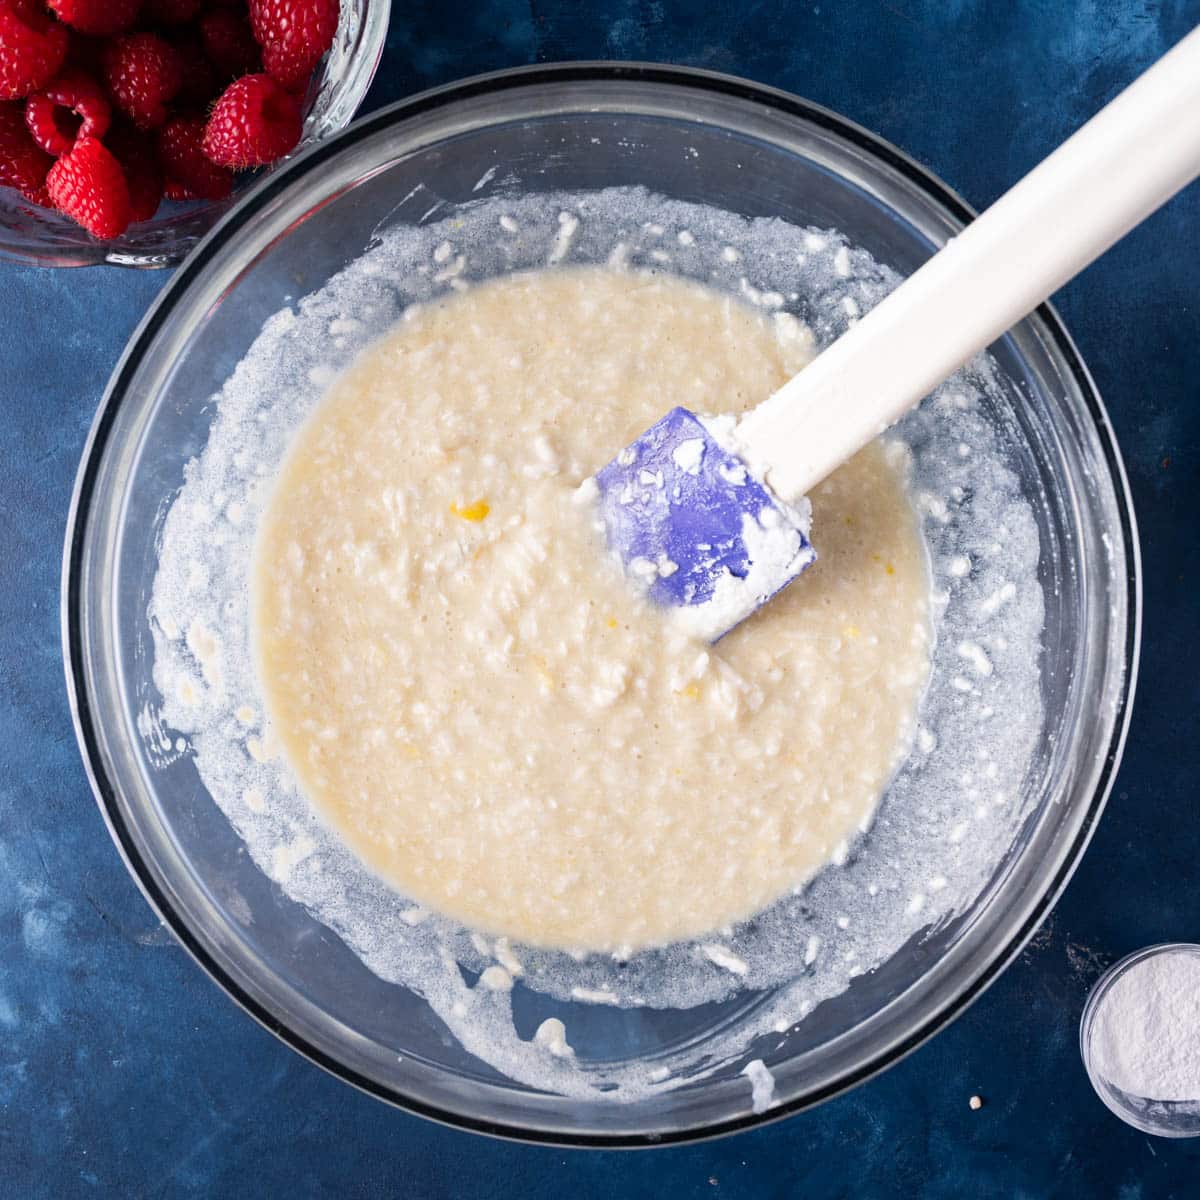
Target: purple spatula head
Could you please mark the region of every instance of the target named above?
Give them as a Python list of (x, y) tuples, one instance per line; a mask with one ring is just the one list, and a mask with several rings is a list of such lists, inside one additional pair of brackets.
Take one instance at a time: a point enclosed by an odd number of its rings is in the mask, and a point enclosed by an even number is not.
[(721, 419), (706, 421), (677, 406), (595, 475), (599, 507), (610, 547), (653, 602), (674, 610), (672, 616), (690, 633), (711, 642), (728, 632), (815, 561), (816, 554), (809, 542), (807, 503), (803, 510), (782, 503), (719, 438), (724, 437)]

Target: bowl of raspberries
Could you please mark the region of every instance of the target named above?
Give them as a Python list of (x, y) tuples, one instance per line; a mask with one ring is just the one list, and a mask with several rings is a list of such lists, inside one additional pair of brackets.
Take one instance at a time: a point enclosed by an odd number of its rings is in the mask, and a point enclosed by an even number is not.
[(0, 0), (0, 256), (48, 266), (79, 266), (103, 263), (140, 267), (168, 266), (180, 260), (226, 210), (241, 187), (255, 174), (349, 124), (371, 82), (385, 41), (390, 5), (383, 0)]

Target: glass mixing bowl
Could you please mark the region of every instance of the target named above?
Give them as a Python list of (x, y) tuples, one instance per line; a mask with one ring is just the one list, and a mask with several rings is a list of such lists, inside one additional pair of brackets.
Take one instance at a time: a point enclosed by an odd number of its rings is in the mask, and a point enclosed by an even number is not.
[[(39, 266), (74, 267), (104, 264), (144, 268), (167, 267), (179, 262), (209, 230), (234, 201), (165, 204), (153, 219), (133, 225), (119, 238), (105, 243), (94, 239), (75, 222), (53, 210), (31, 204), (14, 191), (0, 187), (0, 257)], [(308, 88), (301, 150), (344, 128), (353, 118), (373, 79), (384, 47), (391, 6), (386, 0), (352, 0), (342, 5), (339, 28), (330, 52), (326, 55)]]
[[(322, 286), (388, 227), (448, 216), (481, 196), (642, 185), (672, 198), (836, 229), (902, 274), (908, 274), (972, 218), (962, 201), (904, 154), (834, 114), (784, 93), (704, 72), (635, 65), (568, 65), (501, 73), (429, 92), (366, 118), (272, 173), (240, 201), (187, 260), (133, 337), (97, 415), (79, 474), (65, 549), (63, 623), (67, 673), (78, 736), (97, 797), (127, 865), (165, 922), (223, 989), (283, 1040), (344, 1080), (410, 1110), (473, 1129), (539, 1141), (612, 1146), (662, 1144), (741, 1128), (822, 1102), (896, 1061), (964, 1009), (1021, 949), (1064, 887), (1096, 825), (1121, 755), (1136, 672), (1140, 601), (1139, 558), (1128, 489), (1109, 422), (1086, 370), (1054, 312), (1045, 306), (991, 348), (1006, 390), (1005, 453), (1037, 517), (1045, 608), (1040, 685), (1046, 718), (1023, 786), (1031, 813), (972, 906), (906, 946), (793, 1028), (754, 1050), (775, 1076), (777, 1107), (755, 1115), (741, 1061), (725, 1063), (667, 1095), (624, 1103), (556, 1098), (505, 1079), (463, 1050), (419, 996), (374, 977), (342, 942), (258, 871), (186, 756), (155, 766), (136, 728), (137, 709), (153, 685), (147, 609), (163, 515), (182, 483), (185, 464), (204, 447), (215, 408), (210, 401), (273, 312)], [(637, 1017), (636, 1038), (610, 1009), (611, 1057), (699, 1040), (736, 1020), (756, 998)]]

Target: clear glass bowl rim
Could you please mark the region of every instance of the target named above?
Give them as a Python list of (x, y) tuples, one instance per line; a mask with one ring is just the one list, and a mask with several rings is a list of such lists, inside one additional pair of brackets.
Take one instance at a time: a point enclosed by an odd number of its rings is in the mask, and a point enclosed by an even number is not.
[(334, 1076), (389, 1104), (447, 1125), (510, 1140), (578, 1147), (633, 1148), (673, 1145), (727, 1135), (781, 1119), (842, 1094), (902, 1059), (967, 1009), (1008, 966), (1040, 926), (1075, 871), (1108, 799), (1126, 741), (1138, 671), (1142, 607), (1141, 561), (1132, 496), (1111, 423), (1088, 370), (1053, 307), (1047, 302), (1030, 315), (1073, 379), (1098, 437), (1120, 518), (1119, 534), (1125, 558), (1126, 621), (1123, 677), (1115, 701), (1112, 729), (1096, 785), (1069, 849), (1024, 918), (963, 988), (875, 1057), (832, 1084), (804, 1094), (768, 1110), (669, 1133), (594, 1135), (504, 1125), (423, 1103), (350, 1069), (283, 1023), (232, 979), (189, 928), (140, 856), (104, 767), (88, 686), (81, 616), (80, 574), (99, 467), (117, 411), (135, 375), (143, 352), (166, 322), (190, 282), (278, 194), (350, 145), (409, 118), (466, 100), (546, 84), (627, 82), (690, 89), (760, 106), (829, 131), (903, 177), (959, 225), (966, 225), (978, 214), (944, 182), (892, 144), (833, 111), (782, 90), (714, 71), (649, 63), (595, 61), (519, 67), (476, 76), (428, 90), (374, 112), (315, 145), (252, 187), (190, 253), (136, 329), (108, 384), (83, 451), (66, 527), (61, 598), (61, 624), (68, 697), (77, 739), (96, 801), (125, 864), (149, 903), (185, 949), (224, 992), (277, 1038)]

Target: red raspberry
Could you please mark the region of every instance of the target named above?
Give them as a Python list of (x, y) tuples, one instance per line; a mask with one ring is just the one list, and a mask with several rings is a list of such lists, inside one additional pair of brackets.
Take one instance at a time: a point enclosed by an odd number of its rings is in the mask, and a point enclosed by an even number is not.
[(130, 28), (136, 19), (141, 0), (46, 0), (47, 4), (57, 15), (61, 21), (84, 34), (105, 36), (120, 33)]
[(160, 127), (167, 119), (166, 103), (173, 99), (183, 84), (183, 64), (176, 50), (162, 38), (150, 33), (136, 33), (114, 39), (106, 49), (104, 57), (105, 82), (119, 109), (133, 120), (139, 128), (148, 130)]
[(175, 101), (190, 107), (204, 108), (220, 92), (220, 85), (216, 72), (205, 51), (201, 38), (197, 32), (190, 28), (171, 32), (169, 38), (179, 57), (182, 69), (182, 83)]
[(57, 208), (72, 218), (96, 238), (107, 240), (118, 237), (129, 226), (131, 214), (130, 198), (124, 174), (116, 159), (98, 139), (84, 137), (77, 142), (71, 152), (60, 158), (50, 169), (46, 182), (50, 197)]
[(167, 182), (166, 191), (167, 198), (190, 198), (216, 200), (226, 198), (232, 190), (233, 176), (231, 172), (211, 162), (203, 152), (203, 141), (206, 122), (203, 116), (178, 116), (169, 121), (159, 133), (159, 159)]
[(22, 104), (11, 102), (0, 102), (0, 187), (12, 187), (34, 203), (49, 205), (50, 201), (45, 188), (45, 178), (54, 161), (33, 140), (26, 128)]
[(263, 62), (267, 71), (289, 87), (298, 87), (307, 81), (323, 55), (329, 50), (337, 30), (340, 8), (340, 0), (249, 0), (250, 22), (256, 39), (263, 48)]
[(156, 154), (153, 141), (130, 124), (120, 123), (113, 127), (106, 139), (106, 144), (124, 171), (130, 196), (130, 214), (132, 223), (148, 220), (156, 213), (164, 193), (163, 173)]
[(140, 18), (143, 24), (162, 25), (171, 25), (184, 24), (193, 20), (200, 11), (202, 0), (142, 0)]
[(246, 76), (230, 85), (214, 105), (204, 134), (203, 151), (215, 164), (237, 169), (265, 165), (275, 161), (293, 149), (300, 140), (302, 125), (300, 102), (283, 84), (268, 74)]
[(26, 100), (25, 119), (30, 132), (38, 144), (51, 155), (58, 156), (68, 153), (79, 136), (103, 138), (109, 128), (112, 108), (99, 83), (80, 71), (68, 67), (46, 87)]
[(203, 200), (207, 198), (175, 180), (167, 180), (164, 189), (164, 197), (169, 200), (181, 202)]
[(68, 32), (46, 15), (35, 0), (0, 0), (0, 100), (23, 98), (47, 84), (59, 71), (64, 61), (68, 46)]
[(255, 73), (261, 69), (260, 50), (244, 14), (229, 9), (217, 9), (206, 13), (200, 18), (199, 26), (206, 53), (222, 84), (247, 74)]

